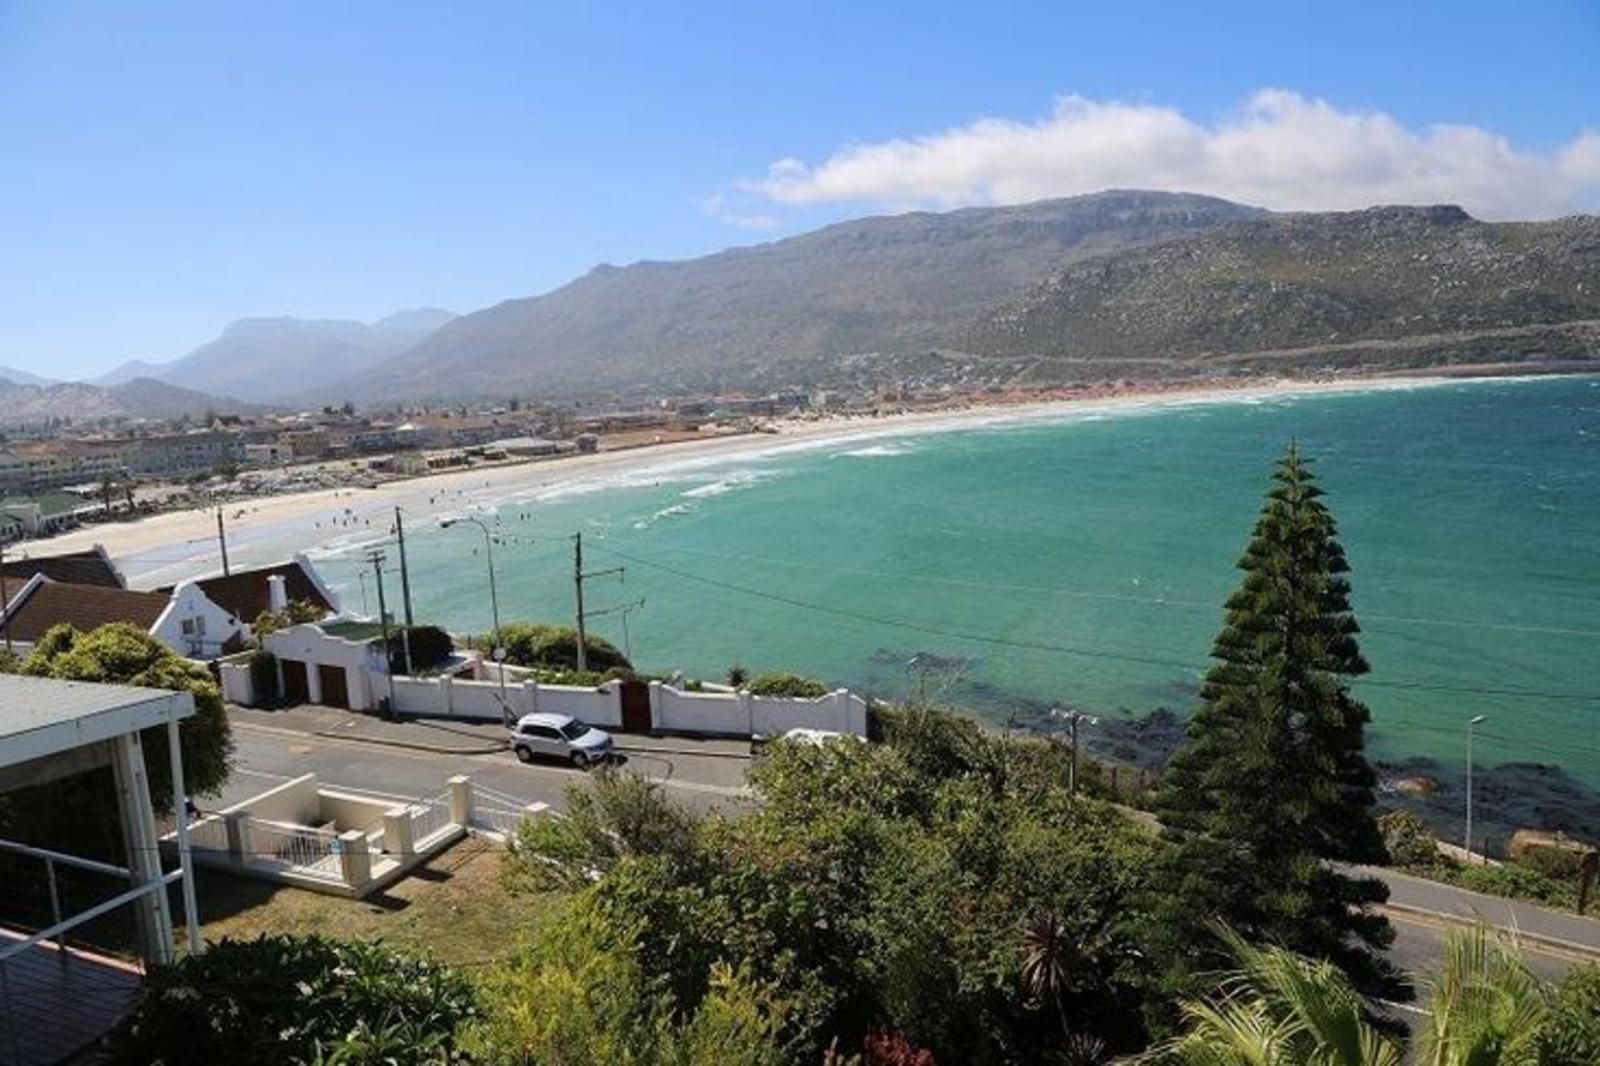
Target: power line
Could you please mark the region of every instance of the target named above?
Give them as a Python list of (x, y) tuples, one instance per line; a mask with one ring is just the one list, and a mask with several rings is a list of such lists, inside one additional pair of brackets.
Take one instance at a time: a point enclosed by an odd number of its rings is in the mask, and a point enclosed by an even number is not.
[[(976, 581), (919, 574), (892, 573), (861, 568), (842, 567), (773, 558), (704, 551), (680, 546), (662, 544), (655, 547), (666, 551), (752, 563), (904, 582), (914, 582), (989, 591), (1019, 592), (1213, 612), (1221, 610), (1215, 603), (1186, 600), (1167, 597), (1095, 592), (1045, 586)], [(1360, 612), (1361, 620), (1392, 624), (1431, 625), (1536, 634), (1600, 638), (1600, 630), (1586, 630), (1561, 627), (1388, 615)]]
[[(781, 594), (708, 577), (607, 548), (600, 549), (626, 561), (691, 581), (803, 609), (882, 626), (998, 646), (1051, 652), (1082, 657), (1163, 666), (1200, 673), (1204, 669), (1190, 662), (1151, 656), (1144, 656), (968, 632), (886, 617), (845, 608), (813, 603)], [(1421, 681), (1362, 679), (1358, 683), (1366, 686), (1407, 691), (1428, 691), (1468, 695), (1489, 695), (1589, 702), (1600, 702), (1600, 694), (1544, 691), (1531, 689), (1450, 685)]]

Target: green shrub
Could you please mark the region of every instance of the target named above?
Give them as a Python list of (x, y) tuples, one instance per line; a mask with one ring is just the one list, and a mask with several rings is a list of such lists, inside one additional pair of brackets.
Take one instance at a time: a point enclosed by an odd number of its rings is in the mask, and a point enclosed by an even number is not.
[(259, 649), (252, 653), (248, 662), (249, 674), (255, 699), (258, 704), (275, 702), (279, 696), (277, 668), (278, 664), (277, 658), (272, 652)]
[(1441, 863), (1442, 857), (1438, 849), (1436, 839), (1423, 819), (1409, 810), (1397, 809), (1386, 813), (1379, 818), (1379, 825), (1391, 865), (1412, 868), (1433, 866)]
[(1530, 868), (1512, 862), (1496, 866), (1462, 866), (1452, 880), (1469, 890), (1511, 898), (1524, 899), (1570, 907), (1575, 905), (1575, 891), (1572, 885), (1553, 880)]
[(243, 1064), (325, 1061), (364, 1063), (426, 1064), (453, 1061), (457, 1028), (477, 1015), (471, 984), (464, 977), (437, 963), (370, 943), (278, 935), (247, 941), (222, 940), (203, 953), (149, 972), (132, 1013), (106, 1040), (111, 1063), (196, 1062)]
[[(515, 666), (537, 668), (541, 667), (572, 671), (577, 668), (577, 640), (574, 628), (536, 623), (511, 623), (501, 627), (500, 639), (507, 651), (506, 662)], [(623, 653), (608, 641), (586, 633), (587, 668), (602, 672), (614, 669), (631, 669), (631, 664)], [(487, 653), (493, 649), (493, 633), (472, 639), (472, 646)]]
[(814, 698), (825, 695), (830, 691), (824, 683), (792, 673), (768, 673), (756, 677), (745, 686), (753, 695), (775, 697)]
[(390, 648), (392, 669), (397, 673), (405, 673), (405, 646), (409, 640), (412, 670), (424, 671), (448, 660), (454, 651), (454, 642), (446, 631), (434, 625), (416, 625), (409, 627), (400, 627), (391, 634)]
[(1570, 971), (1557, 987), (1551, 1005), (1551, 1015), (1539, 1034), (1539, 1066), (1586, 1066), (1600, 1061), (1600, 965), (1590, 964)]

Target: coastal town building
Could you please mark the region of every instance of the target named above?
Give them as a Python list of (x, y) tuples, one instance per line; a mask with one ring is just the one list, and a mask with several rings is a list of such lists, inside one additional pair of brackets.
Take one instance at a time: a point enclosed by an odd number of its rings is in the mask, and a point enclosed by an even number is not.
[[(209, 601), (248, 626), (263, 612), (284, 610), (290, 602), (309, 605), (326, 616), (340, 613), (338, 596), (328, 587), (307, 556), (299, 554), (286, 562), (203, 578), (193, 582)], [(178, 587), (168, 586), (162, 592), (175, 593)]]
[(210, 660), (243, 649), (249, 637), (248, 624), (211, 601), (195, 582), (183, 582), (170, 592), (148, 592), (90, 584), (74, 584), (50, 580), (39, 572), (13, 594), (0, 612), (0, 641), (20, 655), (28, 651), (55, 626), (65, 624), (85, 633), (114, 622), (135, 625), (186, 659)]

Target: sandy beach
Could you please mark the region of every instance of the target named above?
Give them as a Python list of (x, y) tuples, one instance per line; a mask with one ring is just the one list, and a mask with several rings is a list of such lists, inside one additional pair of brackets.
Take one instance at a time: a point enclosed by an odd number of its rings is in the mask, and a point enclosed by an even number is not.
[[(660, 468), (713, 463), (780, 449), (827, 446), (835, 442), (942, 431), (1023, 420), (1067, 419), (1134, 409), (1220, 402), (1255, 402), (1297, 395), (1406, 388), (1445, 383), (1446, 378), (1414, 377), (1315, 382), (1291, 381), (1150, 391), (989, 404), (875, 416), (841, 416), (774, 422), (775, 433), (742, 434), (446, 473), (382, 484), (373, 488), (335, 489), (227, 502), (224, 506), (230, 562), (236, 566), (264, 564), (317, 548), (341, 548), (386, 537), (395, 507), (401, 507), (409, 522), (426, 523), (438, 515), (497, 505), (511, 499), (536, 502), (539, 495), (575, 491)], [(158, 515), (132, 522), (89, 526), (49, 540), (26, 542), (18, 554), (46, 554), (103, 545), (135, 587), (147, 588), (221, 571), (214, 509), (195, 509)]]

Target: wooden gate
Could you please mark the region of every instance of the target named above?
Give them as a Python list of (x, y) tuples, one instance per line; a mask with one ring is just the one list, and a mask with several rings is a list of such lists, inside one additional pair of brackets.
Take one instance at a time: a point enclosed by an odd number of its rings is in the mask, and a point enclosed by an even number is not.
[(650, 732), (652, 725), (648, 684), (630, 679), (621, 684), (621, 705), (622, 727), (623, 732), (643, 733)]
[(284, 697), (289, 704), (301, 704), (309, 701), (309, 691), (307, 665), (304, 661), (281, 659), (280, 664), (282, 669), (284, 684)]
[(318, 669), (322, 697), (321, 701), (323, 705), (349, 709), (349, 699), (346, 670), (340, 666), (321, 664)]

